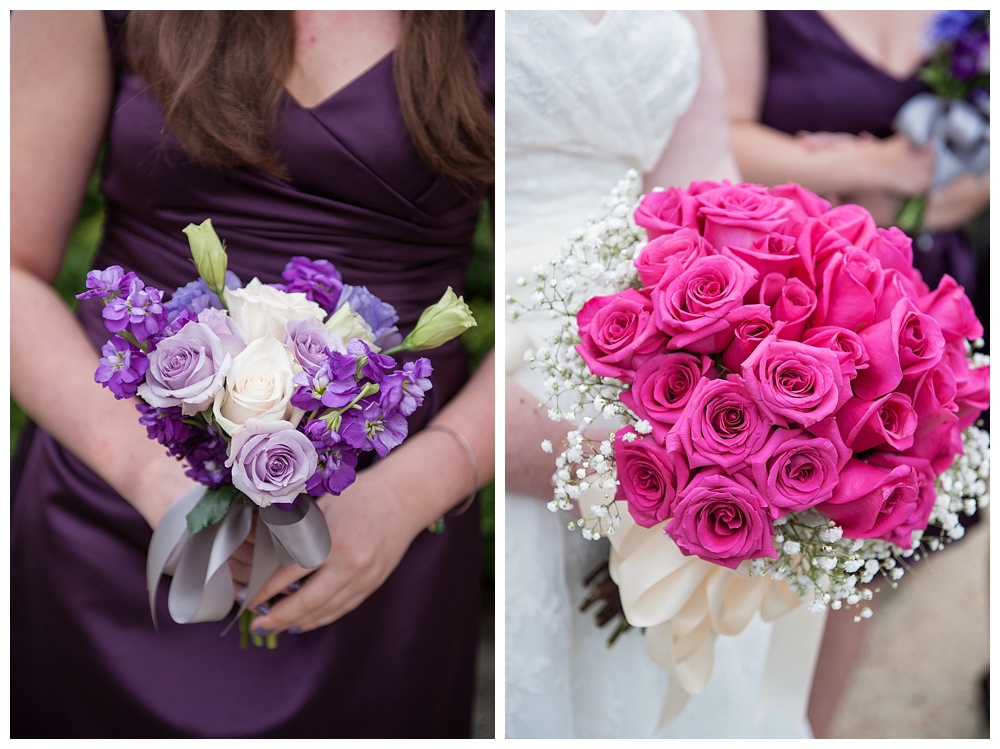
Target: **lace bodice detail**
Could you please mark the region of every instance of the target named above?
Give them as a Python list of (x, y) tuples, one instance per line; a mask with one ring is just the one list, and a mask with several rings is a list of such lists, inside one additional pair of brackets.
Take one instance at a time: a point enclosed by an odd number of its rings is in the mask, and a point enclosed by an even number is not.
[[(606, 11), (596, 25), (578, 11), (507, 11), (506, 16), (505, 48), (506, 68), (506, 227), (509, 245), (519, 242), (520, 234), (541, 221), (549, 225), (559, 240), (580, 224), (630, 167), (646, 173), (656, 165), (673, 131), (676, 122), (690, 104), (698, 84), (699, 54), (695, 32), (685, 15), (672, 11)], [(556, 215), (565, 223), (558, 229)]]

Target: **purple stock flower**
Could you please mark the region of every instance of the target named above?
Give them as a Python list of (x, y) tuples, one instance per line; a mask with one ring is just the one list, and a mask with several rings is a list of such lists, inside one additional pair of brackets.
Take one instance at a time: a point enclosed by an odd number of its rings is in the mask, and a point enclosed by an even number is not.
[(362, 339), (352, 339), (347, 345), (348, 353), (355, 358), (355, 362), (361, 364), (360, 373), (373, 382), (380, 383), (384, 377), (395, 369), (396, 362), (391, 356), (375, 353)]
[(99, 297), (107, 299), (117, 297), (120, 293), (123, 287), (127, 288), (128, 283), (135, 277), (134, 273), (125, 274), (120, 266), (115, 265), (102, 270), (92, 270), (88, 272), (86, 279), (87, 291), (77, 295), (76, 298), (80, 300)]
[(356, 479), (356, 468), (359, 455), (357, 450), (344, 443), (340, 435), (330, 429), (323, 419), (315, 419), (305, 426), (305, 431), (317, 452), (317, 471), (307, 480), (306, 489), (311, 496), (320, 496), (324, 493), (338, 495)]
[[(223, 304), (217, 295), (208, 289), (205, 279), (199, 278), (179, 288), (171, 296), (170, 300), (162, 304), (167, 313), (168, 321), (173, 322), (178, 315), (185, 310), (195, 317), (203, 310), (209, 308), (223, 309)], [(241, 288), (242, 283), (238, 276), (228, 269), (225, 274), (225, 282), (227, 289)]]
[(110, 300), (102, 312), (106, 328), (113, 333), (120, 333), (128, 328), (139, 342), (158, 334), (167, 324), (166, 314), (162, 304), (162, 292), (152, 287), (147, 287), (135, 274), (130, 274), (127, 285), (123, 280), (122, 293), (127, 292), (126, 297), (119, 296)]
[(343, 408), (359, 395), (361, 386), (355, 378), (353, 368), (344, 376), (337, 376), (332, 370), (332, 357), (337, 353), (327, 350), (330, 357), (313, 376), (304, 370), (293, 376), (293, 383), (298, 386), (291, 399), (292, 406), (307, 411), (323, 406), (334, 409)]
[(118, 336), (115, 336), (102, 346), (103, 356), (95, 373), (95, 381), (111, 390), (116, 399), (130, 398), (134, 396), (145, 375), (149, 365), (146, 355), (137, 347)]
[(934, 18), (930, 33), (931, 39), (938, 43), (946, 43), (956, 39), (978, 19), (983, 11), (971, 10), (951, 10), (939, 12)]
[(970, 33), (960, 36), (955, 42), (952, 50), (951, 61), (951, 69), (954, 76), (960, 80), (969, 80), (979, 73), (980, 61), (984, 48), (988, 51), (989, 45), (989, 37), (987, 33)]
[(194, 442), (193, 448), (184, 456), (188, 466), (184, 474), (203, 485), (215, 488), (232, 481), (231, 469), (226, 465), (228, 444), (225, 439), (221, 436), (214, 425), (209, 425), (200, 435), (202, 439)]
[(151, 439), (166, 447), (169, 455), (182, 458), (185, 453), (184, 444), (190, 440), (195, 435), (193, 428), (184, 422), (180, 407), (159, 408), (141, 403), (136, 405), (136, 409), (140, 412), (139, 423), (146, 427), (147, 436)]
[(432, 372), (432, 368), (429, 360), (424, 357), (414, 362), (408, 362), (404, 363), (402, 370), (387, 375), (381, 384), (382, 401), (387, 410), (391, 408), (397, 410), (405, 417), (412, 415), (423, 403), (425, 392), (431, 388), (432, 384), (429, 378)]
[(337, 305), (337, 310), (345, 304), (349, 304), (350, 309), (360, 315), (372, 330), (375, 338), (375, 344), (381, 349), (388, 349), (400, 344), (403, 340), (396, 326), (399, 318), (394, 307), (380, 299), (363, 286), (356, 286), (344, 285), (340, 300)]
[(359, 408), (352, 408), (344, 413), (340, 433), (344, 441), (349, 445), (363, 451), (373, 450), (383, 459), (390, 450), (400, 445), (407, 435), (408, 427), (405, 417), (393, 410), (386, 411), (380, 401), (372, 400), (367, 402), (363, 400), (358, 404)]
[(304, 292), (307, 298), (317, 303), (329, 314), (335, 309), (343, 287), (341, 275), (328, 260), (312, 260), (299, 256), (291, 259), (282, 272), (282, 277), (286, 283), (273, 285), (276, 289), (287, 292)]

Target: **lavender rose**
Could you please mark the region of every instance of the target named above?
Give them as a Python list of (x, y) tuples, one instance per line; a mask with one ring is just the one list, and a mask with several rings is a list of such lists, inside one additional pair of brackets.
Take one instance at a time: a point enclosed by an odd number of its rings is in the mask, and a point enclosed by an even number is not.
[(772, 539), (773, 529), (766, 502), (752, 480), (743, 474), (727, 475), (720, 469), (710, 469), (696, 474), (680, 492), (674, 510), (674, 519), (664, 528), (684, 555), (693, 555), (710, 562), (735, 570), (744, 560), (766, 557), (777, 558)]
[(216, 393), (222, 389), (226, 376), (231, 368), (235, 354), (223, 344), (221, 340), (207, 324), (196, 322), (189, 322), (175, 335), (162, 340), (149, 355), (149, 365), (145, 381), (138, 389), (138, 395), (149, 404), (160, 408), (181, 405), (183, 415), (191, 415), (209, 408), (213, 403)]
[(230, 447), (230, 456), (225, 465), (232, 469), (232, 484), (261, 508), (274, 504), (287, 504), (293, 502), (299, 494), (305, 491), (307, 481), (317, 471), (317, 452), (308, 437), (296, 430), (290, 422), (250, 418), (234, 433)]
[(329, 356), (324, 352), (328, 349), (342, 353), (348, 352), (343, 340), (339, 335), (332, 333), (316, 318), (310, 317), (291, 321), (286, 326), (283, 342), (308, 375), (315, 375), (327, 360)]
[(677, 491), (688, 482), (689, 468), (682, 454), (665, 450), (653, 440), (640, 438), (632, 427), (624, 427), (615, 434), (614, 446), (619, 482), (619, 498), (627, 501), (630, 514), (637, 523), (644, 527), (652, 527), (672, 517)]

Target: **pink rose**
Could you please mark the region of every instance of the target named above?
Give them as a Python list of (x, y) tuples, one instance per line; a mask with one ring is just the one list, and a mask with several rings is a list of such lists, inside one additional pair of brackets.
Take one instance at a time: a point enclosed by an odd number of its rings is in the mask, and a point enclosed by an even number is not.
[[(678, 489), (687, 483), (689, 470), (682, 454), (665, 450), (653, 440), (640, 438), (631, 427), (624, 427), (616, 433), (614, 443), (617, 476), (619, 483), (618, 498), (627, 500), (630, 514), (637, 523), (644, 527), (652, 527), (671, 517)], [(632, 435), (637, 439), (626, 439), (626, 435)]]
[(835, 428), (827, 431), (830, 437), (817, 437), (804, 430), (776, 429), (762, 449), (751, 458), (751, 468), (756, 484), (767, 498), (771, 516), (777, 518), (792, 512), (801, 512), (829, 499), (839, 480), (839, 473), (851, 456), (851, 451), (845, 446)]
[(697, 356), (685, 353), (671, 353), (653, 356), (644, 362), (636, 371), (632, 388), (621, 393), (620, 400), (640, 418), (649, 421), (653, 430), (653, 436), (659, 444), (663, 444), (666, 435), (670, 428), (679, 418), (699, 381), (704, 378), (713, 379), (719, 375), (710, 358), (706, 356)]
[(905, 298), (917, 303), (919, 297), (916, 288), (907, 276), (894, 269), (884, 270), (884, 281), (881, 295), (876, 300), (874, 322), (880, 322), (888, 318), (899, 300)]
[(760, 343), (774, 332), (775, 326), (772, 321), (770, 308), (765, 305), (758, 304), (742, 306), (729, 315), (728, 320), (733, 326), (732, 330), (733, 338), (723, 352), (722, 357), (723, 365), (731, 371), (739, 371), (743, 362)]
[(710, 562), (735, 570), (745, 560), (765, 557), (776, 558), (777, 554), (772, 543), (773, 528), (765, 500), (751, 479), (741, 474), (727, 475), (720, 469), (709, 469), (696, 474), (678, 494), (673, 520), (668, 523), (665, 530), (684, 555), (693, 555)]
[(924, 313), (934, 318), (939, 324), (946, 340), (951, 341), (966, 339), (973, 340), (983, 336), (984, 330), (964, 289), (951, 276), (944, 274), (936, 290), (920, 297), (917, 301), (917, 307)]
[(796, 236), (796, 244), (810, 283), (815, 287), (822, 278), (822, 267), (830, 256), (836, 252), (842, 252), (851, 246), (849, 242), (820, 219), (811, 218), (806, 220), (799, 230)]
[(787, 198), (796, 204), (805, 217), (817, 217), (827, 212), (830, 208), (830, 202), (796, 183), (790, 182), (783, 185), (779, 185), (771, 188), (770, 194), (776, 197)]
[(806, 345), (829, 349), (837, 355), (842, 370), (846, 378), (851, 379), (857, 376), (858, 371), (865, 369), (868, 365), (869, 358), (859, 335), (852, 331), (837, 326), (825, 326), (810, 329), (806, 331), (803, 341)]
[(788, 199), (773, 197), (750, 186), (736, 185), (724, 185), (697, 195), (699, 217), (704, 223), (703, 236), (716, 248), (727, 246), (749, 247), (756, 239), (773, 232), (782, 233), (794, 232), (798, 223), (794, 216), (796, 205)]
[(957, 421), (958, 406), (955, 401), (957, 391), (956, 378), (951, 368), (945, 361), (918, 377), (901, 383), (900, 391), (909, 396), (918, 415), (918, 421), (915, 436), (922, 437), (943, 423)]
[(692, 468), (713, 465), (719, 465), (729, 469), (746, 464), (755, 452), (759, 450), (768, 437), (770, 426), (748, 392), (738, 375), (730, 375), (725, 379), (703, 379), (698, 382), (684, 410), (665, 440), (668, 449), (682, 447)]
[(849, 381), (844, 377), (838, 357), (829, 349), (810, 346), (794, 341), (779, 340), (773, 335), (764, 340), (748, 357), (742, 365), (744, 382), (751, 396), (761, 409), (778, 426), (794, 424), (807, 427), (833, 414), (851, 395)]
[(830, 209), (821, 218), (825, 223), (856, 247), (865, 247), (876, 235), (876, 224), (870, 213), (860, 205), (846, 204)]
[(968, 369), (968, 374), (963, 373), (961, 380), (957, 380), (956, 402), (958, 409), (959, 428), (964, 429), (977, 421), (983, 410), (989, 409), (989, 378), (990, 366), (986, 365), (981, 367)]
[(682, 228), (698, 229), (696, 214), (697, 204), (695, 198), (687, 192), (672, 187), (665, 190), (651, 192), (644, 197), (634, 213), (635, 223), (647, 229), (647, 235), (650, 240), (665, 234), (670, 234)]
[(935, 501), (934, 473), (927, 460), (886, 453), (872, 453), (865, 462), (852, 458), (841, 473), (840, 480), (830, 500), (817, 506), (817, 510), (841, 526), (846, 537), (855, 539), (880, 538), (908, 550), (912, 545), (912, 531), (925, 528)]
[(962, 452), (961, 427), (955, 422), (945, 421), (925, 434), (915, 436), (914, 445), (905, 454), (910, 457), (919, 458), (929, 461), (932, 471), (936, 475), (942, 472), (952, 465), (956, 455)]
[(721, 255), (712, 255), (695, 260), (690, 267), (671, 280), (665, 276), (652, 292), (654, 318), (658, 328), (672, 337), (667, 346), (672, 349), (684, 348), (697, 353), (715, 353), (722, 350), (712, 341), (706, 348), (698, 347), (698, 342), (731, 327), (724, 318), (742, 304), (744, 295), (756, 280), (756, 272), (741, 261)]
[(770, 306), (774, 322), (785, 322), (778, 336), (785, 339), (800, 340), (808, 319), (817, 306), (817, 298), (815, 292), (799, 279), (786, 277), (777, 273), (771, 273), (763, 278), (760, 288), (760, 303)]
[(901, 299), (894, 308), (889, 318), (865, 328), (860, 334), (870, 359), (870, 366), (859, 373), (853, 384), (854, 394), (865, 400), (873, 400), (896, 389), (903, 377), (915, 377), (937, 365), (944, 353), (945, 342), (939, 325), (933, 318), (920, 312), (910, 299)]
[(843, 405), (835, 417), (846, 445), (857, 453), (887, 444), (896, 449), (902, 451), (912, 446), (917, 425), (917, 414), (909, 397), (901, 392), (893, 392), (872, 401), (853, 398)]
[[(724, 253), (729, 253), (748, 264), (758, 272), (758, 278), (762, 278), (771, 273), (778, 273), (788, 278), (801, 273), (804, 277), (804, 267), (796, 247), (795, 238), (782, 234), (770, 233), (755, 239), (748, 247), (730, 246), (723, 248)], [(751, 290), (750, 295), (753, 296), (755, 290)]]
[(643, 246), (634, 262), (643, 286), (656, 286), (668, 268), (676, 268), (673, 272), (674, 276), (691, 265), (695, 260), (717, 252), (697, 232), (691, 229), (683, 228), (671, 234), (658, 236)]
[(849, 246), (845, 250), (832, 253), (824, 262), (817, 264), (816, 269), (822, 273), (819, 287), (817, 308), (812, 320), (813, 326), (837, 326), (858, 332), (875, 321), (876, 300), (881, 296), (884, 282), (884, 272), (878, 262), (865, 252)]
[(615, 378), (631, 383), (635, 368), (641, 363), (642, 357), (659, 350), (665, 339), (655, 325), (652, 312), (652, 303), (646, 295), (634, 289), (629, 289), (619, 294), (589, 299), (577, 315), (581, 343), (575, 347), (592, 373), (598, 376)]
[(921, 276), (920, 272), (913, 267), (912, 239), (895, 226), (887, 229), (877, 228), (875, 234), (864, 248), (878, 261), (886, 271), (894, 270), (904, 275), (913, 285), (919, 294), (927, 293), (928, 289)]

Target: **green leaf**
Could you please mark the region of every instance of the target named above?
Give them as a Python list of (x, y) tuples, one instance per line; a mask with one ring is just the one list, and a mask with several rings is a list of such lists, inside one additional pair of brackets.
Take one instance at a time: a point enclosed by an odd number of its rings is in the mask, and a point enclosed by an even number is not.
[(240, 492), (229, 483), (217, 489), (208, 489), (192, 510), (186, 516), (187, 525), (189, 533), (193, 535), (221, 521), (228, 511), (231, 502)]

